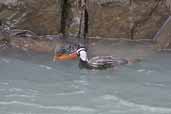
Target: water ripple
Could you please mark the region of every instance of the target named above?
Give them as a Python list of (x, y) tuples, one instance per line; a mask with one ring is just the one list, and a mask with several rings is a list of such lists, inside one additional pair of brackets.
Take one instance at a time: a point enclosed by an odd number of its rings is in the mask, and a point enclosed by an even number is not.
[(8, 59), (2, 58), (1, 61), (6, 63), (10, 63), (10, 60)]
[(31, 95), (19, 94), (11, 94), (9, 95), (4, 96), (7, 97), (18, 97), (31, 98), (36, 97), (32, 95), (30, 96)]
[(0, 82), (0, 85), (9, 85), (9, 83), (7, 82)]
[(58, 93), (55, 95), (73, 95), (84, 94), (86, 92), (84, 91), (77, 91), (73, 92), (63, 93)]
[(111, 95), (105, 95), (101, 97), (102, 99), (111, 101), (115, 101), (119, 107), (122, 106), (127, 107), (132, 109), (136, 109), (135, 108), (139, 110), (147, 111), (159, 113), (159, 112), (166, 113), (171, 113), (171, 108), (160, 107), (156, 107), (145, 105), (138, 104), (124, 100), (115, 96)]
[(2, 102), (1, 100), (0, 105), (21, 105), (33, 107), (41, 109), (45, 109), (58, 110), (70, 112), (75, 112), (73, 111), (80, 112), (95, 112), (96, 110), (92, 108), (83, 107), (77, 106), (46, 106), (38, 104), (24, 102), (16, 101)]
[(40, 65), (41, 68), (45, 68), (47, 70), (51, 70), (53, 68), (45, 65)]

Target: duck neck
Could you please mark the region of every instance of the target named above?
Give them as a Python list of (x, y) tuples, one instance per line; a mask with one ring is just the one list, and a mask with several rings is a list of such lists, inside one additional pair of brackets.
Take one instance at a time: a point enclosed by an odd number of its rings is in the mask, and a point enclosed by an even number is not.
[(83, 50), (79, 52), (80, 60), (83, 62), (88, 62), (87, 52), (84, 50)]

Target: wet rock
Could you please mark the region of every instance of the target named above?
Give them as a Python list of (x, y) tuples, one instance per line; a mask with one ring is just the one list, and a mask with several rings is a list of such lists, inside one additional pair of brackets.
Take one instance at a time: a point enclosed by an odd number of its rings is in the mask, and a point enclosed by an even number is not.
[[(157, 6), (157, 0), (133, 0), (133, 4), (131, 2), (132, 0), (87, 0), (87, 7), (89, 14), (89, 36), (97, 37), (118, 38), (132, 38), (139, 39), (143, 38), (148, 39), (152, 39), (154, 35), (159, 29), (167, 18), (169, 14), (169, 11), (164, 1), (161, 0)], [(70, 1), (71, 7), (70, 21), (67, 23), (71, 23), (66, 27), (68, 33), (76, 35), (78, 33), (79, 29), (80, 9), (78, 8), (78, 4), (72, 0), (67, 0)]]
[(63, 40), (63, 35), (61, 34), (57, 34), (59, 35), (49, 35), (39, 36), (40, 39), (47, 39), (52, 41), (57, 40)]
[[(130, 38), (133, 31), (134, 38), (138, 39), (139, 38), (152, 38), (159, 29), (169, 14), (169, 11), (166, 5), (164, 0), (161, 0), (158, 6), (149, 17), (150, 12), (155, 5), (157, 0), (133, 0), (133, 3), (130, 3), (131, 0), (87, 0), (87, 6), (89, 14), (89, 36), (95, 36), (115, 38)], [(61, 24), (61, 18), (59, 13), (60, 7), (57, 1), (61, 0), (0, 0), (0, 18), (3, 23), (7, 23), (12, 28), (22, 29), (26, 30), (30, 30), (39, 35), (56, 34), (60, 32)], [(67, 15), (65, 19), (66, 26), (65, 31), (67, 34), (76, 36), (79, 30), (80, 10), (78, 6), (78, 0), (67, 0), (69, 5), (67, 7)], [(171, 6), (167, 4), (168, 8)], [(170, 3), (169, 0), (166, 1)], [(148, 18), (149, 19), (143, 19)]]
[(0, 39), (0, 49), (2, 50), (3, 49), (7, 49), (8, 47), (9, 41), (5, 39)]
[(157, 44), (156, 48), (157, 47), (159, 50), (170, 48), (171, 40), (171, 35), (170, 31), (171, 25), (171, 16), (169, 16), (169, 17), (166, 22), (165, 22), (161, 28), (157, 33), (154, 38), (154, 40)]
[(10, 30), (9, 33), (9, 37), (16, 37), (14, 36), (18, 37), (16, 36), (21, 37), (34, 38), (38, 37), (34, 32), (27, 30), (13, 29), (14, 30)]
[(44, 53), (49, 52), (53, 52), (55, 48), (60, 49), (60, 48), (62, 45), (61, 41), (57, 40), (59, 41), (44, 40), (36, 40), (29, 38), (24, 38), (20, 37), (16, 38), (18, 37), (13, 37), (12, 39), (11, 37), (10, 45), (13, 47), (21, 49), (25, 51), (29, 51), (28, 50), (35, 52), (39, 52)]
[(3, 10), (0, 11), (0, 19), (2, 19), (4, 23), (9, 23), (9, 24), (12, 28), (16, 28), (21, 29), (30, 30), (38, 34), (44, 35), (45, 34), (54, 34), (58, 32), (57, 27), (57, 21), (56, 4), (56, 0), (34, 0), (1, 0), (0, 3), (1, 4), (4, 6)]
[(96, 36), (107, 37), (112, 38), (110, 37), (121, 38), (129, 38), (130, 36), (132, 25), (133, 25), (137, 22), (139, 23), (134, 32), (135, 38), (152, 38), (153, 36), (157, 31), (165, 20), (168, 14), (168, 11), (164, 3), (161, 2), (154, 12), (153, 15), (149, 16), (149, 19), (146, 19), (143, 23), (144, 18), (146, 18), (149, 14), (149, 13), (155, 4), (156, 0), (134, 0), (133, 6), (127, 2), (130, 0), (124, 1), (126, 0), (105, 0), (110, 2), (104, 2), (99, 3), (98, 1), (93, 2), (93, 1), (89, 3), (89, 18), (90, 16), (89, 28), (90, 36)]

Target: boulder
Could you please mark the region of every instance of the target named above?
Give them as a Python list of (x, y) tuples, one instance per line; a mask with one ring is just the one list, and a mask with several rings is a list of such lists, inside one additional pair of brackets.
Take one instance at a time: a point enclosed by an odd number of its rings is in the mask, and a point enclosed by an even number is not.
[(164, 24), (163, 24), (159, 31), (158, 31), (153, 39), (156, 43), (157, 41), (157, 47), (159, 50), (168, 49), (170, 48), (171, 50), (171, 17), (170, 15)]

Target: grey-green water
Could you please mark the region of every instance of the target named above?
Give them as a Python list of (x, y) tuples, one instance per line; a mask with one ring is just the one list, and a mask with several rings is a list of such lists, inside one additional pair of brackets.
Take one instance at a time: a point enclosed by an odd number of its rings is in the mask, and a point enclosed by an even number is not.
[(150, 43), (134, 43), (122, 41), (122, 42), (119, 41), (111, 43), (102, 41), (91, 47), (91, 55), (115, 55), (130, 58), (142, 58), (141, 62), (130, 65), (122, 66), (115, 68), (99, 71), (92, 71), (84, 69), (80, 70), (78, 67), (78, 61), (66, 62), (57, 62), (55, 63), (51, 61), (52, 55), (42, 54), (35, 54), (27, 52), (22, 52), (15, 50), (11, 50), (1, 51), (0, 62), (0, 114), (171, 114), (171, 53), (164, 52), (160, 53), (153, 51), (152, 47)]

